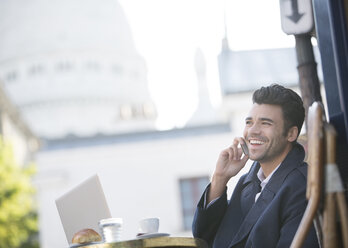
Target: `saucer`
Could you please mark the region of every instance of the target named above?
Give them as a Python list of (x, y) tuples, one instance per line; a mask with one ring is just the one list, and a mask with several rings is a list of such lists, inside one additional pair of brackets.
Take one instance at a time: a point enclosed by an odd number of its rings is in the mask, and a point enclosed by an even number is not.
[(170, 234), (166, 233), (146, 233), (148, 234), (143, 234), (136, 237), (138, 239), (152, 238), (157, 237), (161, 237), (170, 236)]

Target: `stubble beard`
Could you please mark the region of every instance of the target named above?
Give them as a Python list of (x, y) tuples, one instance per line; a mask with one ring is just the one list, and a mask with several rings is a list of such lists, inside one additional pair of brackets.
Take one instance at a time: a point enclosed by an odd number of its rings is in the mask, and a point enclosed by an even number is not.
[(287, 142), (285, 141), (281, 141), (283, 142), (278, 142), (270, 144), (270, 146), (266, 147), (266, 150), (261, 154), (254, 156), (251, 153), (250, 158), (250, 159), (263, 163), (272, 162), (272, 161), (283, 153), (287, 146)]

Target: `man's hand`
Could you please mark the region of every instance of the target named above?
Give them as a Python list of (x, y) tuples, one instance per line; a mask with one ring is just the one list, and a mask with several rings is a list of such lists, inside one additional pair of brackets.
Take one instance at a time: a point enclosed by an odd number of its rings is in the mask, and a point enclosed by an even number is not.
[(210, 202), (214, 199), (220, 196), (223, 192), (228, 182), (233, 176), (237, 175), (240, 170), (244, 167), (249, 157), (245, 154), (242, 158), (243, 153), (242, 148), (238, 147), (239, 144), (245, 143), (244, 139), (240, 137), (234, 139), (233, 144), (229, 148), (225, 149), (221, 152), (216, 165), (215, 171), (213, 175), (210, 190), (208, 196), (208, 202)]

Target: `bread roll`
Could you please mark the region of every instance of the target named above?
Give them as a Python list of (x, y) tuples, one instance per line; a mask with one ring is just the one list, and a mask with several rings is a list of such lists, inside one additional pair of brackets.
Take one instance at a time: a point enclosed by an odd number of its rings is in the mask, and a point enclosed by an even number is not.
[(72, 243), (74, 244), (79, 243), (77, 244), (82, 244), (87, 243), (101, 241), (102, 239), (100, 235), (95, 231), (92, 229), (83, 229), (75, 233), (75, 234), (72, 239)]

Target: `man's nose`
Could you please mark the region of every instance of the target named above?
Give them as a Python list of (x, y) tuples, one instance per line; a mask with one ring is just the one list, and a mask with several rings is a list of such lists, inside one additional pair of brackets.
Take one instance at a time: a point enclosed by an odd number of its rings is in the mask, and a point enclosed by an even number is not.
[(259, 125), (256, 123), (255, 123), (251, 126), (250, 126), (248, 131), (249, 135), (252, 134), (259, 134), (261, 130)]

